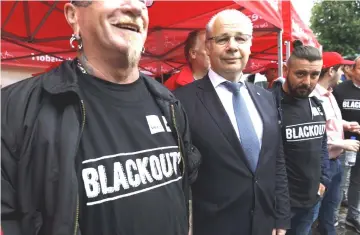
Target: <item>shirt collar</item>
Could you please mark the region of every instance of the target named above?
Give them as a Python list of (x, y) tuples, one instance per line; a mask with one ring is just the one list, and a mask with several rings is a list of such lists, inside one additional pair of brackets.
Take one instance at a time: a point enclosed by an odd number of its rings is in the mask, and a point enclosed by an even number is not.
[[(216, 88), (222, 84), (224, 82), (229, 81), (227, 80), (218, 74), (210, 68), (208, 74), (209, 77), (212, 84), (213, 84), (214, 88)], [(244, 78), (243, 73), (241, 73), (239, 82), (240, 82), (245, 85), (245, 81)]]
[(331, 87), (328, 90), (324, 88), (324, 87), (319, 84), (318, 83), (315, 87), (315, 91), (321, 96), (329, 96), (332, 92), (333, 91)]

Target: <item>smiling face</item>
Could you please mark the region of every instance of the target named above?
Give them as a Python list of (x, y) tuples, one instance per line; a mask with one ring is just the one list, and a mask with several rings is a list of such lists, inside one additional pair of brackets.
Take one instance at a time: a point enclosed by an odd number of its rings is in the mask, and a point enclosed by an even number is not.
[(72, 26), (75, 33), (81, 36), (85, 53), (107, 58), (117, 58), (119, 54), (126, 55), (131, 63), (136, 63), (140, 58), (141, 52), (147, 35), (148, 23), (149, 25), (148, 13), (145, 1), (141, 0), (104, 0), (100, 1), (85, 1), (91, 3), (83, 6), (76, 4), (72, 15), (67, 10), (65, 5), (65, 11), (68, 21)]
[(230, 80), (240, 74), (245, 67), (248, 61), (250, 53), (252, 28), (251, 27), (243, 23), (241, 19), (222, 15), (217, 18), (214, 23), (208, 36), (208, 40), (206, 44), (206, 49), (211, 61), (211, 66), (214, 71), (226, 79), (230, 78)]

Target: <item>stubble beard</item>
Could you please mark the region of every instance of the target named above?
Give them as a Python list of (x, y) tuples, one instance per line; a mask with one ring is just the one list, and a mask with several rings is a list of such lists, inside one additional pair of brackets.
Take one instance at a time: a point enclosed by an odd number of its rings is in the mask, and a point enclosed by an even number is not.
[(306, 94), (298, 92), (297, 89), (298, 88), (293, 88), (293, 85), (291, 83), (289, 78), (287, 78), (287, 82), (286, 82), (288, 89), (290, 93), (293, 97), (302, 99), (306, 98), (310, 95), (312, 91), (310, 91), (309, 87), (307, 91)]
[(130, 38), (128, 45), (127, 60), (128, 58), (129, 67), (137, 67), (141, 58), (141, 56), (143, 45), (139, 40), (133, 39)]

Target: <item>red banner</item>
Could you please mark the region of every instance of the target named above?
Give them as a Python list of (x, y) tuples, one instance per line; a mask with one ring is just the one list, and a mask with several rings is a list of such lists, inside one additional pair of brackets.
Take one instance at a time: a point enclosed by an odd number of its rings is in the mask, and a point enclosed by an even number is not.
[[(25, 67), (29, 67), (42, 68), (46, 69), (54, 63), (62, 61), (66, 59), (70, 60), (75, 57), (75, 52), (71, 52), (49, 47), (39, 46), (37, 44), (35, 49), (29, 49), (35, 46), (31, 44), (20, 43), (25, 46), (21, 46), (4, 40), (1, 40), (1, 65), (7, 65)], [(45, 51), (47, 53), (41, 53)]]

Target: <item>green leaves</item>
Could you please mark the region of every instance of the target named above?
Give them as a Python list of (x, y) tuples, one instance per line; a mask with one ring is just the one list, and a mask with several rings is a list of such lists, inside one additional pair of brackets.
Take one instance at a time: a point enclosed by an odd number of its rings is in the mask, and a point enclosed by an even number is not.
[(311, 26), (312, 29), (317, 36), (319, 41), (323, 46), (323, 51), (336, 51), (345, 56), (353, 56), (360, 53), (360, 0), (348, 1), (340, 0), (342, 1), (317, 1), (312, 9)]

